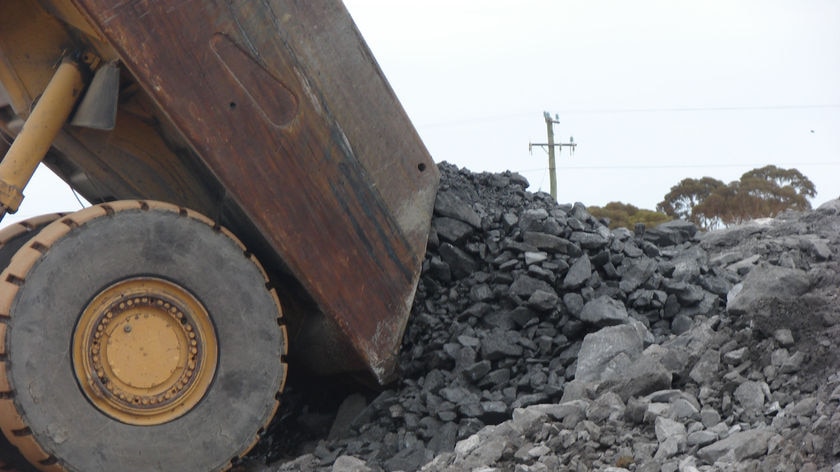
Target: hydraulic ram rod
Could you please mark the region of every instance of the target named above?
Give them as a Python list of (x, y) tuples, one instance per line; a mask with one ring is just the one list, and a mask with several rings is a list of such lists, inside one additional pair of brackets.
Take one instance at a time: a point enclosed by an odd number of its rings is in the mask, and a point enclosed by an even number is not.
[(67, 120), (84, 90), (87, 66), (69, 58), (64, 58), (17, 136), (0, 164), (0, 220), (7, 213), (16, 213), (23, 199), (23, 190), (33, 175), (37, 167), (51, 147), (53, 141)]

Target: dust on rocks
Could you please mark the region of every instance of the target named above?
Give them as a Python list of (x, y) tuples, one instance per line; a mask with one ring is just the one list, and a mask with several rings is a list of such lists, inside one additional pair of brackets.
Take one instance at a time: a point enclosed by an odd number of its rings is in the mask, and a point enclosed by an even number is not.
[(241, 471), (518, 471), (769, 471), (807, 470), (840, 472), (840, 270), (840, 203), (833, 201), (811, 212), (791, 213), (706, 234), (682, 220), (655, 227), (610, 230), (581, 204), (555, 204), (547, 194), (527, 192), (527, 180), (514, 173), (474, 173), (442, 162), (440, 188), (421, 278), (400, 354), (400, 380), (380, 391), (338, 389), (326, 408), (319, 408), (293, 385), (283, 398), (290, 411), (274, 423)]

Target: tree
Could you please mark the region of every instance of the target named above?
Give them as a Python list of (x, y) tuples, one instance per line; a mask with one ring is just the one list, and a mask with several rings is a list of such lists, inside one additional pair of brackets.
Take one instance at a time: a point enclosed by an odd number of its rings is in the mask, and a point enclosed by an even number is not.
[(707, 176), (700, 179), (685, 178), (681, 181), (666, 194), (663, 201), (657, 205), (656, 210), (673, 218), (691, 221), (703, 228), (707, 228), (706, 215), (697, 215), (694, 209), (716, 191), (727, 187), (722, 181)]
[(809, 197), (813, 198), (816, 194), (815, 186), (810, 180), (795, 169), (786, 170), (770, 165), (759, 169), (755, 169), (744, 174), (741, 178), (743, 189), (751, 195), (762, 200), (765, 204), (764, 212), (774, 215), (786, 209), (801, 210), (806, 210), (811, 208), (810, 204), (807, 199)]
[(648, 227), (652, 227), (671, 220), (672, 218), (663, 213), (644, 209), (640, 209), (630, 204), (626, 204), (621, 202), (610, 202), (603, 207), (593, 206), (588, 208), (589, 213), (598, 218), (607, 218), (610, 222), (609, 227), (612, 229), (623, 227), (631, 229), (638, 223), (643, 223)]
[(685, 179), (671, 189), (662, 202), (657, 205), (657, 209), (672, 217), (685, 219), (693, 222), (703, 229), (708, 230), (724, 225), (737, 224), (750, 219), (775, 216), (786, 210), (806, 210), (811, 208), (808, 198), (816, 195), (815, 185), (796, 169), (784, 169), (770, 165), (744, 173), (739, 180), (726, 185), (719, 181), (706, 176), (701, 179)]

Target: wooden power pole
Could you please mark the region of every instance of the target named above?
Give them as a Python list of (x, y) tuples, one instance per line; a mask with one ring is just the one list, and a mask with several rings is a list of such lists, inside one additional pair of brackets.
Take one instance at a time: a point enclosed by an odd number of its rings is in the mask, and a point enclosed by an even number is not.
[(557, 200), (557, 184), (556, 173), (555, 148), (561, 151), (562, 147), (570, 147), (572, 155), (576, 146), (571, 136), (568, 143), (555, 143), (553, 125), (559, 123), (556, 117), (553, 120), (548, 112), (544, 112), (544, 116), (547, 129), (547, 143), (529, 143), (529, 153), (533, 146), (543, 147), (548, 149), (549, 161), (550, 185), (550, 193), (553, 199)]

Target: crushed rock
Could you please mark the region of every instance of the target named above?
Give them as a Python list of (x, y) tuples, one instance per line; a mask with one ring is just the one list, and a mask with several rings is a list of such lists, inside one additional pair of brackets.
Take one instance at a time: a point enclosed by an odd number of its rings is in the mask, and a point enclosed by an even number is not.
[(423, 271), (400, 355), (401, 380), (382, 391), (292, 384), (284, 395), (282, 411), (253, 454), (237, 471), (489, 471), (776, 471), (803, 470), (840, 472), (840, 270), (840, 202), (834, 201), (810, 212), (792, 213), (704, 234), (683, 220), (652, 228), (610, 230), (581, 204), (558, 205), (547, 194), (527, 192), (527, 181), (516, 173), (474, 173), (445, 163)]

